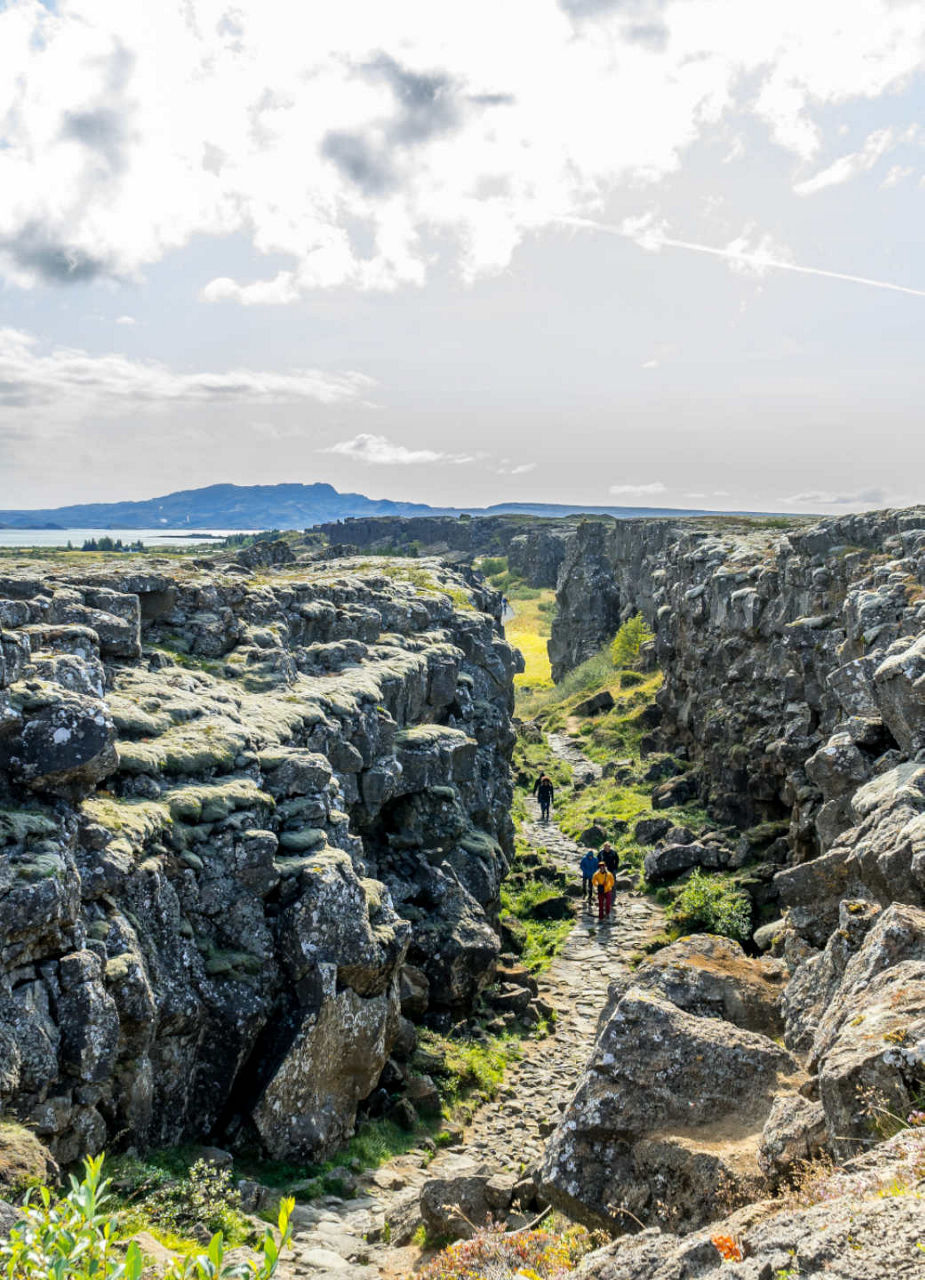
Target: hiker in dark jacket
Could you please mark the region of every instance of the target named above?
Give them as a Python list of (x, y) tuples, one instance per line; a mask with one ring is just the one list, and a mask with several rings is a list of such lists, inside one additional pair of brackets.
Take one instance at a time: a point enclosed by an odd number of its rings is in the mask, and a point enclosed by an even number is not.
[(580, 868), (582, 875), (582, 888), (583, 898), (589, 908), (592, 903), (593, 886), (592, 881), (594, 876), (598, 869), (598, 857), (593, 851), (588, 850), (580, 861)]
[(554, 792), (553, 784), (547, 775), (543, 774), (538, 779), (534, 789), (534, 793), (539, 803), (542, 821), (548, 821), (550, 816), (550, 810)]
[(620, 864), (619, 856), (608, 841), (601, 848), (600, 855), (603, 859), (608, 870), (615, 876), (619, 870)]

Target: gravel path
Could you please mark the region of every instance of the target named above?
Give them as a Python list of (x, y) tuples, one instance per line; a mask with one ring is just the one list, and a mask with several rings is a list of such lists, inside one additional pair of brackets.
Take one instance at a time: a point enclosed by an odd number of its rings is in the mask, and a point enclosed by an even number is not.
[[(552, 1032), (543, 1039), (523, 1041), (523, 1057), (508, 1069), (500, 1096), (481, 1107), (458, 1142), (434, 1156), (421, 1149), (396, 1158), (361, 1180), (353, 1200), (328, 1197), (309, 1206), (297, 1206), (293, 1255), (282, 1275), (327, 1280), (376, 1280), (409, 1275), (421, 1256), (419, 1249), (383, 1240), (384, 1223), (397, 1223), (426, 1180), (476, 1172), (520, 1171), (538, 1164), (545, 1136), (553, 1129), (587, 1059), (610, 982), (625, 971), (629, 959), (652, 934), (664, 928), (660, 908), (631, 892), (616, 893), (611, 921), (598, 925), (595, 913), (581, 907), (566, 945), (539, 980), (540, 994), (558, 1013)], [(539, 822), (537, 805), (530, 800), (531, 817), (522, 830), (532, 848), (544, 847), (559, 866), (578, 878), (579, 848), (552, 823)], [(553, 751), (574, 766), (572, 754), (577, 753), (580, 767), (595, 769), (568, 738), (562, 744), (549, 740)]]

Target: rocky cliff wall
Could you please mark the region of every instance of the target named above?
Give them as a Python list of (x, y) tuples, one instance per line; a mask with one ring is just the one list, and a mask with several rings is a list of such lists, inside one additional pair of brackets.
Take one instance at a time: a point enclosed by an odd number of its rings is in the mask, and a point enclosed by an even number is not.
[[(819, 1199), (845, 1199), (829, 1255), (857, 1275), (845, 1224), (875, 1213), (878, 1198), (920, 1195), (925, 1167), (925, 693), (925, 508), (824, 521), (792, 530), (671, 527), (579, 531), (560, 580), (561, 612), (553, 644), (560, 667), (601, 645), (626, 615), (640, 608), (654, 624), (665, 683), (659, 697), (662, 745), (685, 748), (702, 797), (724, 816), (746, 826), (762, 818), (786, 818), (785, 832), (763, 855), (779, 865), (772, 884), (784, 916), (755, 935), (774, 957), (750, 960), (735, 944), (704, 936), (681, 939), (612, 987), (588, 1068), (547, 1148), (541, 1178), (549, 1199), (570, 1213), (620, 1233), (641, 1223), (687, 1232), (717, 1218), (717, 1202), (761, 1201), (818, 1157), (846, 1163), (842, 1182), (823, 1164), (812, 1172)], [(819, 1258), (812, 1218), (766, 1200), (730, 1228), (760, 1260), (747, 1275), (770, 1275), (774, 1241), (787, 1240), (805, 1275)], [(722, 1259), (710, 1238), (684, 1242), (665, 1234), (646, 1270), (642, 1251), (615, 1249), (610, 1263), (588, 1271), (606, 1276), (672, 1275), (687, 1247), (707, 1276)], [(913, 1212), (902, 1218), (905, 1275), (919, 1269)], [(903, 1144), (883, 1142), (899, 1128)], [(760, 995), (782, 985), (780, 999)]]
[(517, 656), (501, 638), (497, 599), (431, 561), (363, 567), (355, 561), (262, 564), (122, 560), (85, 569), (59, 564), (15, 566), (0, 574), (0, 1093), (4, 1112), (26, 1122), (65, 1161), (125, 1137), (142, 1146), (213, 1134), (251, 1138), (276, 1158), (316, 1158), (350, 1135), (358, 1103), (374, 1088), (395, 1041), (409, 1038), (401, 1007), (454, 1014), (467, 1008), (495, 971), (498, 888), (511, 850), (510, 715)]
[(557, 614), (549, 647), (556, 678), (601, 646), (628, 615), (640, 609), (657, 631), (657, 653), (666, 678), (659, 700), (665, 742), (684, 747), (698, 767), (701, 791), (721, 817), (744, 826), (767, 820), (789, 821), (791, 849), (799, 860), (827, 848), (852, 822), (850, 796), (861, 784), (924, 748), (921, 675), (925, 629), (925, 508), (833, 519), (789, 529), (637, 521), (581, 527), (570, 545), (560, 576)]
[(485, 555), (507, 555), (510, 567), (534, 587), (553, 589), (569, 542), (577, 527), (576, 519), (548, 519), (517, 516), (476, 517), (465, 519), (448, 517), (356, 518), (319, 526), (318, 530), (334, 545), (342, 544), (362, 550), (401, 551), (414, 547), (427, 554), (455, 555), (464, 560)]

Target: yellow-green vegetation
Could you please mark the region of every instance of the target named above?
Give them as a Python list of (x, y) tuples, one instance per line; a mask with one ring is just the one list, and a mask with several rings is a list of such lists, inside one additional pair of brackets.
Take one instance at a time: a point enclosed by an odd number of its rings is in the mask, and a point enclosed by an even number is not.
[(0, 808), (0, 846), (7, 844), (22, 843), (31, 837), (40, 836), (53, 836), (58, 833), (59, 827), (52, 817), (40, 810)]
[(540, 591), (535, 599), (517, 599), (512, 606), (515, 615), (505, 622), (505, 634), (510, 643), (520, 650), (525, 659), (525, 671), (515, 676), (514, 684), (517, 690), (544, 690), (552, 688), (551, 666), (548, 655), (547, 644), (551, 631), (552, 611), (548, 606), (554, 603), (555, 596), (553, 591)]
[[(543, 690), (519, 690), (516, 710), (522, 720), (534, 722), (543, 733), (564, 732), (574, 735), (586, 757), (598, 763), (621, 762), (619, 773), (575, 789), (569, 767), (553, 756), (544, 742), (519, 737), (515, 751), (515, 823), (526, 816), (526, 799), (540, 770), (547, 772), (555, 785), (554, 816), (563, 833), (577, 840), (587, 828), (595, 824), (615, 846), (624, 865), (640, 869), (645, 853), (635, 842), (633, 833), (636, 822), (652, 814), (652, 782), (643, 779), (641, 741), (647, 730), (645, 716), (663, 682), (661, 673), (614, 665), (614, 653), (622, 661), (638, 661), (639, 651), (651, 634), (639, 615), (623, 624), (612, 642), (565, 676), (559, 684)], [(695, 804), (660, 811), (660, 815), (698, 831), (706, 824), (706, 813)], [(575, 709), (590, 696), (606, 689), (615, 701), (612, 709), (592, 716), (578, 716)]]
[[(544, 849), (531, 849), (522, 835), (515, 837), (515, 855), (509, 875), (502, 884), (500, 893), (502, 913), (505, 925), (516, 935), (520, 949), (520, 961), (530, 972), (539, 973), (546, 969), (563, 946), (572, 928), (572, 919), (556, 920), (539, 918), (537, 909), (542, 903), (561, 895), (564, 878)], [(515, 790), (514, 817), (518, 827), (526, 815), (525, 802), (526, 788)], [(571, 772), (560, 762), (554, 761), (548, 770), (555, 778)]]
[(432, 1077), (440, 1093), (447, 1118), (460, 1114), (467, 1115), (480, 1103), (497, 1097), (507, 1066), (522, 1056), (519, 1038), (512, 1035), (489, 1036), (484, 1040), (456, 1040), (424, 1029), (419, 1031), (419, 1045), (411, 1064)]
[(619, 629), (611, 645), (610, 655), (613, 666), (619, 670), (632, 667), (639, 658), (642, 646), (655, 640), (654, 634), (641, 614), (637, 613), (628, 619)]
[(230, 1246), (256, 1243), (260, 1236), (242, 1212), (240, 1194), (235, 1186), (231, 1169), (218, 1167), (205, 1159), (197, 1158), (192, 1148), (169, 1148), (143, 1156), (123, 1155), (112, 1159), (111, 1172), (118, 1190), (114, 1197), (122, 1229), (128, 1234), (146, 1231), (167, 1247), (185, 1256), (195, 1255), (201, 1248), (191, 1234), (198, 1226), (205, 1226), (211, 1233), (220, 1232)]
[[(8, 1280), (36, 1280), (39, 1276), (60, 1280), (138, 1280), (149, 1273), (140, 1244), (128, 1238), (139, 1229), (131, 1220), (131, 1210), (120, 1206), (102, 1175), (103, 1155), (86, 1159), (82, 1181), (71, 1175), (69, 1191), (58, 1199), (50, 1188), (42, 1184), (28, 1193), (18, 1219), (6, 1239), (0, 1241), (0, 1273)], [(221, 1221), (206, 1250), (191, 1241), (185, 1255), (174, 1259), (161, 1274), (163, 1280), (229, 1280), (241, 1274), (241, 1267), (226, 1257), (228, 1239), (223, 1228), (233, 1211), (228, 1204), (229, 1179), (204, 1161), (189, 1170), (189, 1175), (177, 1188), (177, 1202), (171, 1212), (197, 1222)], [(270, 1280), (277, 1273), (280, 1256), (291, 1240), (290, 1217), (294, 1202), (283, 1199), (277, 1221), (278, 1234), (268, 1229), (255, 1242), (260, 1252), (250, 1271), (253, 1280)]]
[(551, 669), (547, 649), (555, 607), (555, 593), (551, 590), (531, 587), (521, 577), (509, 570), (506, 557), (484, 557), (475, 564), (486, 577), (492, 587), (505, 595), (515, 615), (505, 621), (505, 637), (523, 654), (526, 665), (524, 672), (515, 677), (515, 688), (520, 690), (552, 688)]
[(396, 581), (408, 583), (416, 592), (426, 595), (443, 595), (449, 597), (456, 608), (473, 611), (474, 606), (467, 592), (463, 588), (440, 581), (431, 568), (410, 564), (405, 560), (399, 558), (394, 561), (368, 563), (364, 562), (357, 565), (357, 569), (372, 570)]
[(506, 884), (501, 887), (501, 902), (503, 912), (516, 920), (520, 927), (518, 934), (521, 947), (520, 962), (531, 972), (538, 973), (547, 969), (564, 945), (573, 927), (573, 920), (538, 920), (534, 914), (539, 904), (559, 895), (540, 881), (530, 881), (523, 888), (513, 889)]

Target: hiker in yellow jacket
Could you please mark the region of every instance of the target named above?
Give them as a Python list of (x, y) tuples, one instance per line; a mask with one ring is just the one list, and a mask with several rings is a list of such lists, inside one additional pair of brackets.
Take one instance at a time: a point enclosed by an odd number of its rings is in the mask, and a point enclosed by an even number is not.
[(599, 920), (609, 917), (611, 913), (615, 878), (602, 859), (598, 865), (598, 869), (592, 878), (592, 883), (597, 889), (598, 898)]

